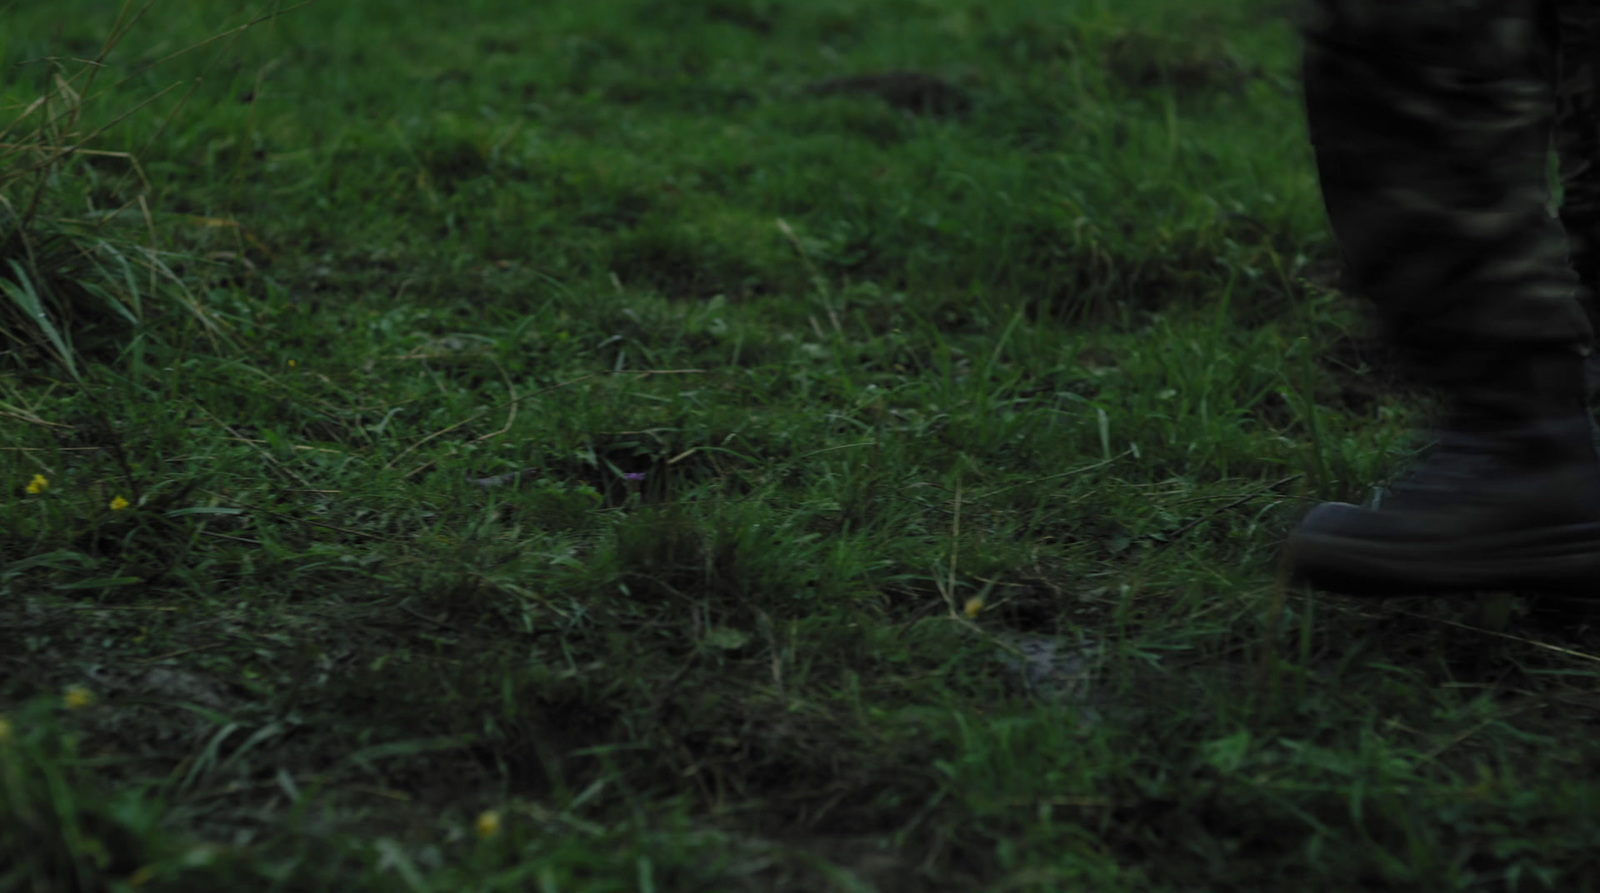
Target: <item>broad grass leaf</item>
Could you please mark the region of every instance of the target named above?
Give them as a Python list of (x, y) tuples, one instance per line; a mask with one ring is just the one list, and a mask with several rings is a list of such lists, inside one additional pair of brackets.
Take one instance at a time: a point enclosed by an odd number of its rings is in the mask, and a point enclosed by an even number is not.
[(9, 263), (16, 277), (16, 281), (0, 278), (0, 287), (24, 313), (27, 318), (34, 321), (52, 344), (61, 360), (75, 380), (80, 379), (76, 366), (73, 351), (66, 337), (55, 325), (46, 312), (29, 276), (21, 264), (12, 259)]

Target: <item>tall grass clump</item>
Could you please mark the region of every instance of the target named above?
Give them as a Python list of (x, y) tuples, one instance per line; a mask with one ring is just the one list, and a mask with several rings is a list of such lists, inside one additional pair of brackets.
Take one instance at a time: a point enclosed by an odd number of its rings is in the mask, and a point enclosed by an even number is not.
[(114, 879), (135, 875), (155, 854), (157, 811), (140, 791), (127, 790), (110, 796), (89, 777), (75, 734), (64, 727), (56, 712), (85, 709), (91, 698), (82, 690), (71, 690), (59, 708), (53, 698), (38, 698), (14, 715), (0, 715), (0, 851), (8, 856), (0, 870), (0, 890), (106, 890)]
[(0, 362), (35, 369), (41, 361), (55, 366), (72, 378), (80, 378), (84, 361), (109, 361), (159, 330), (155, 323), (175, 318), (190, 323), (215, 344), (224, 337), (223, 324), (194, 299), (160, 247), (150, 201), (150, 185), (134, 153), (111, 149), (122, 127), (146, 113), (157, 99), (182, 85), (174, 85), (145, 98), (134, 97), (115, 76), (107, 60), (153, 4), (128, 1), (121, 8), (93, 58), (70, 58), (53, 54), (24, 61), (0, 89)]

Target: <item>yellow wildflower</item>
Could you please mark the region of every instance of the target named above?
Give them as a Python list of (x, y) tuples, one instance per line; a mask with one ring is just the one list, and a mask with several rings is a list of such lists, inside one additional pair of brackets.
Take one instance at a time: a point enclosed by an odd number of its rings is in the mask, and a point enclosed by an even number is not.
[(0, 746), (8, 745), (13, 739), (14, 733), (12, 723), (8, 718), (0, 715)]
[(480, 838), (488, 839), (497, 835), (501, 828), (501, 815), (495, 810), (486, 810), (479, 815), (475, 824), (476, 832)]
[(297, 367), (297, 360), (292, 358), (288, 360), (287, 366), (292, 369)]
[(110, 510), (114, 512), (119, 512), (125, 509), (130, 505), (129, 501), (124, 498), (119, 494), (113, 498), (109, 505)]
[(49, 487), (49, 480), (40, 474), (35, 474), (25, 489), (28, 494), (33, 495), (37, 495), (46, 491)]
[(980, 598), (974, 597), (968, 599), (964, 606), (964, 613), (970, 619), (975, 619), (982, 610), (984, 606), (984, 601)]
[(74, 685), (68, 687), (64, 694), (64, 703), (67, 708), (73, 710), (79, 710), (93, 705), (95, 701), (95, 695), (84, 686)]

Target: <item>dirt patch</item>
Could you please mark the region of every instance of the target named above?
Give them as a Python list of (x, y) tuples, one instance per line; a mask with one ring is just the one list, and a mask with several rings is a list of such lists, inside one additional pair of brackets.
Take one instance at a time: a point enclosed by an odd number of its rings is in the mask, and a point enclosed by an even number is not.
[(808, 85), (803, 92), (815, 96), (865, 96), (879, 98), (894, 108), (908, 113), (940, 116), (959, 115), (968, 112), (973, 104), (972, 96), (965, 90), (938, 77), (915, 71), (898, 71), (833, 78)]
[(1092, 684), (1095, 671), (1101, 660), (1101, 650), (1098, 643), (1086, 637), (1007, 633), (997, 638), (1002, 649), (1000, 663), (1028, 696), (1043, 702), (1067, 706), (1089, 707), (1083, 721), (1092, 723), (1095, 719), (1091, 704), (1094, 694)]
[(1246, 64), (1224, 46), (1190, 38), (1137, 32), (1130, 32), (1112, 39), (1105, 48), (1105, 67), (1115, 80), (1135, 88), (1145, 89), (1165, 86), (1180, 93), (1214, 90), (1241, 92), (1249, 82), (1264, 76), (1262, 66)]

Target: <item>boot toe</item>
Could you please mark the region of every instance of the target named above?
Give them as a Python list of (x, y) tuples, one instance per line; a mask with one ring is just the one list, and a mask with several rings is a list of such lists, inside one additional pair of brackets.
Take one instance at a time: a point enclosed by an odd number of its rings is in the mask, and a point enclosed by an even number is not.
[(1316, 505), (1302, 518), (1295, 532), (1295, 540), (1307, 537), (1338, 536), (1354, 529), (1359, 529), (1362, 521), (1370, 512), (1354, 504), (1339, 502), (1327, 502)]

